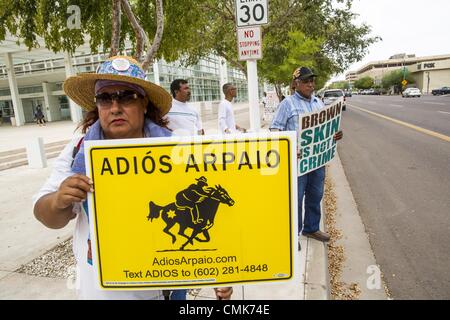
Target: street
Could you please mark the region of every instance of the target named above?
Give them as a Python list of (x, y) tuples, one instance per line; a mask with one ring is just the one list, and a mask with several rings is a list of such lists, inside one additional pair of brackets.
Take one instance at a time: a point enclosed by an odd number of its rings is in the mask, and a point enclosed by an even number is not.
[(438, 96), (423, 96), (419, 98), (403, 98), (400, 96), (361, 96), (355, 95), (346, 101), (355, 106), (360, 107), (373, 112), (380, 113), (386, 116), (429, 130), (448, 136), (450, 136), (450, 97)]
[[(420, 98), (402, 98), (398, 96), (355, 96), (347, 99), (348, 108), (343, 117), (344, 138), (338, 148), (345, 171), (376, 257), (394, 299), (447, 299), (450, 291), (450, 140), (450, 97), (424, 96)], [(408, 127), (373, 114), (373, 112), (417, 127)]]

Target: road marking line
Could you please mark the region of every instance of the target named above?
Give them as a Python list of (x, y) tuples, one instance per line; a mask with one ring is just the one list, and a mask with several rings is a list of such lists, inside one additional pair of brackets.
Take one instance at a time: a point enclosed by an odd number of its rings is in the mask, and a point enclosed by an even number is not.
[(440, 111), (438, 111), (439, 113), (450, 114), (450, 112)]
[(405, 122), (376, 113), (350, 104), (346, 104), (351, 107), (370, 114), (384, 119), (395, 123), (412, 129), (431, 136), (441, 139), (447, 142), (450, 142), (450, 137), (436, 132), (419, 127)]
[(393, 104), (390, 104), (390, 106), (403, 108), (405, 106)]
[(443, 103), (430, 102), (426, 102), (426, 104), (441, 105), (447, 105)]

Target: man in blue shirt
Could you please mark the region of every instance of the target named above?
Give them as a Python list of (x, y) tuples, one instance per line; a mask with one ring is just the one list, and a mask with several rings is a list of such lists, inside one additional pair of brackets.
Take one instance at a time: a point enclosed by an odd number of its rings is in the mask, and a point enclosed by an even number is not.
[[(292, 95), (285, 98), (280, 104), (270, 127), (270, 131), (296, 131), (299, 135), (299, 117), (303, 114), (322, 109), (324, 105), (322, 101), (313, 95), (315, 88), (315, 79), (316, 75), (308, 67), (301, 67), (294, 70), (292, 86), (296, 89)], [(298, 178), (298, 229), (299, 235), (303, 231), (303, 235), (324, 242), (330, 241), (330, 235), (319, 230), (319, 225), (321, 217), (321, 202), (324, 191), (325, 168), (324, 166)], [(338, 131), (334, 137), (335, 141), (342, 139), (343, 135), (342, 131)], [(302, 219), (303, 199), (305, 199), (305, 220)]]

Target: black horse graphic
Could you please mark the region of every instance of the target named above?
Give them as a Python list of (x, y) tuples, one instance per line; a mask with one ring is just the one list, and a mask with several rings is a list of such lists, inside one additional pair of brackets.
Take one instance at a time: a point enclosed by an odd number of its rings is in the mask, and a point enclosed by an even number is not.
[[(213, 226), (215, 217), (220, 203), (226, 204), (229, 206), (233, 206), (235, 202), (229, 195), (227, 191), (219, 185), (216, 185), (215, 188), (207, 188), (210, 192), (208, 196), (201, 202), (197, 204), (200, 220), (202, 222), (195, 224), (192, 220), (192, 216), (189, 208), (180, 208), (176, 206), (175, 202), (169, 204), (163, 207), (155, 204), (153, 201), (150, 201), (149, 206), (150, 211), (147, 219), (151, 221), (157, 218), (161, 215), (166, 224), (166, 226), (163, 231), (172, 237), (172, 243), (176, 242), (176, 236), (169, 231), (177, 222), (180, 226), (178, 234), (188, 239), (181, 247), (180, 250), (184, 250), (184, 249), (188, 243), (193, 244), (193, 239), (194, 239), (200, 242), (206, 242), (210, 241), (210, 236), (208, 230)], [(191, 228), (193, 230), (190, 236), (188, 236), (184, 233), (187, 228)], [(203, 233), (205, 240), (198, 237), (199, 233)]]

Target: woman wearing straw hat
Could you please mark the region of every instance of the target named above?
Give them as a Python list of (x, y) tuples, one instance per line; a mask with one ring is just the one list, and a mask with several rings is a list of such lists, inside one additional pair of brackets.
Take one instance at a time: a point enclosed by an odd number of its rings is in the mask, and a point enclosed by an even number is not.
[[(84, 159), (84, 141), (91, 140), (154, 137), (164, 137), (171, 136), (170, 130), (166, 128), (166, 123), (163, 117), (171, 108), (171, 95), (161, 87), (147, 81), (145, 73), (134, 59), (124, 56), (117, 56), (109, 59), (100, 65), (96, 73), (86, 73), (68, 78), (64, 84), (64, 91), (72, 100), (87, 111), (80, 125), (85, 137), (77, 138), (67, 145), (55, 162), (53, 172), (42, 188), (34, 197), (34, 213), (37, 219), (49, 228), (58, 229), (67, 225), (71, 219), (77, 218), (73, 241), (73, 248), (77, 263), (78, 297), (84, 299), (162, 299), (161, 290), (137, 291), (101, 291), (96, 288), (91, 253), (86, 198), (88, 192), (93, 192), (93, 186), (86, 174)], [(229, 299), (232, 291), (230, 287), (216, 290), (218, 298)]]

